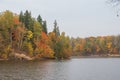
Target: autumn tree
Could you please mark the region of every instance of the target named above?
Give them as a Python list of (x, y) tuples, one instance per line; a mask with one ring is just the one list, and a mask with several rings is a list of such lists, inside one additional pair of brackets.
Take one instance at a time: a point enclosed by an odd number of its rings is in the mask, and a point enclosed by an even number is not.
[(119, 35), (117, 36), (116, 36), (113, 43), (114, 43), (115, 47), (116, 48), (118, 53), (120, 54), (120, 35)]
[(34, 37), (34, 41), (37, 42), (40, 40), (42, 30), (42, 26), (39, 22), (35, 21), (34, 22), (34, 35), (33, 33)]
[(15, 47), (16, 47), (20, 50), (22, 50), (23, 46), (23, 44), (25, 37), (24, 37), (26, 33), (25, 27), (21, 25), (22, 26), (18, 26), (15, 31), (14, 34), (15, 34), (16, 46), (14, 43)]
[(50, 42), (50, 46), (53, 50), (54, 52), (54, 56), (56, 59), (60, 59), (69, 58), (71, 55), (72, 49), (70, 44), (70, 40), (68, 36), (66, 38), (64, 31), (60, 36), (59, 27), (58, 28), (57, 23), (55, 19), (53, 32), (50, 32), (49, 35)]
[(60, 56), (57, 57), (59, 58), (69, 58), (71, 55), (72, 49), (71, 51), (70, 38), (67, 36), (65, 36), (65, 32), (62, 32), (60, 36), (60, 42), (59, 40), (60, 44), (60, 53), (59, 51)]
[[(7, 52), (9, 57), (10, 51), (9, 51), (13, 46), (13, 44), (12, 33), (14, 29), (15, 24), (14, 23), (14, 17), (13, 13), (7, 10), (6, 11), (0, 14), (0, 30), (1, 38), (3, 39), (2, 44), (4, 48), (3, 50), (4, 51), (2, 52), (7, 54)], [(9, 53), (8, 54), (8, 52), (9, 52)]]
[(34, 55), (36, 55), (37, 58), (41, 58), (39, 57), (46, 58), (53, 58), (54, 57), (53, 54), (54, 52), (53, 51), (48, 44), (49, 44), (49, 38), (46, 34), (45, 32), (41, 32), (41, 39), (37, 42), (35, 42), (36, 46), (37, 46), (35, 50)]

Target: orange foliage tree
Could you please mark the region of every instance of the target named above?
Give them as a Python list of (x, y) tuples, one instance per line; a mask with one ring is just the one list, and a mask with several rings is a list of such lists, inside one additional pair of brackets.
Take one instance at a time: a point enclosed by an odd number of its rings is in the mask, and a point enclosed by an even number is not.
[(49, 43), (49, 39), (45, 32), (41, 32), (41, 39), (37, 42), (35, 42), (36, 46), (35, 53), (36, 57), (50, 58), (51, 58), (55, 57), (53, 55), (54, 52), (53, 51), (48, 44)]

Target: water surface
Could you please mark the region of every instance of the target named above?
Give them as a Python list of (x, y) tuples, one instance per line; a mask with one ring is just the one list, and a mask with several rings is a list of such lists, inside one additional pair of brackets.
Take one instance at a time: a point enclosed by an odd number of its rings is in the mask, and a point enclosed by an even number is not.
[(57, 61), (53, 60), (35, 61), (0, 61), (0, 80), (120, 80), (120, 58), (73, 58), (75, 59), (67, 60)]

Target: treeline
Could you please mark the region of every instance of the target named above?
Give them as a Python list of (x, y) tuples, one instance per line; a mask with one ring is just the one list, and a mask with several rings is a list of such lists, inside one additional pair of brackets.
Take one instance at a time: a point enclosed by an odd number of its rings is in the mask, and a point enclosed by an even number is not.
[(13, 58), (13, 57), (15, 53), (24, 54), (35, 59), (44, 58), (49, 58), (60, 59), (69, 58), (71, 55), (76, 56), (89, 56), (94, 55), (103, 56), (116, 55), (120, 55), (120, 35), (116, 36), (105, 36), (82, 38), (69, 38), (69, 36), (65, 36), (65, 32), (60, 33), (60, 32), (56, 19), (54, 22), (53, 27), (53, 31), (48, 33), (47, 28), (47, 21), (42, 19), (42, 18), (39, 14), (37, 18), (33, 18), (30, 12), (27, 10), (24, 12), (21, 11), (20, 14), (16, 14), (8, 10), (5, 11), (0, 13), (0, 59), (8, 59)]
[(39, 14), (37, 18), (33, 18), (30, 11), (27, 10), (24, 12), (21, 11), (20, 14), (16, 14), (8, 10), (5, 11), (0, 13), (0, 58), (7, 59), (11, 58), (12, 57), (14, 53), (24, 54), (31, 57), (38, 58), (53, 58), (60, 59), (69, 58), (71, 55), (71, 50), (72, 50), (70, 42), (70, 38), (67, 36), (65, 36), (65, 32), (60, 33), (59, 28), (57, 25), (57, 21), (55, 20), (53, 27), (53, 31), (48, 33), (47, 28), (47, 21), (42, 19), (40, 15)]
[(116, 36), (105, 36), (101, 37), (103, 36), (95, 37), (81, 38), (72, 38), (71, 41), (73, 54), (71, 55), (77, 55), (78, 57), (78, 55), (82, 56), (80, 55), (85, 56), (96, 55), (101, 56), (105, 56), (114, 55), (112, 56), (116, 55), (120, 55), (120, 35)]

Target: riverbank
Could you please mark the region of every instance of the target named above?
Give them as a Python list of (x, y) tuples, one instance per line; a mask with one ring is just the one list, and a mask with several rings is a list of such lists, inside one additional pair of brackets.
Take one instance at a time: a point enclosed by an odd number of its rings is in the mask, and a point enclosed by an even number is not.
[(88, 56), (73, 56), (70, 58), (120, 58), (120, 55), (100, 55), (102, 56), (96, 55), (92, 55)]
[[(29, 59), (23, 59), (15, 58), (13, 59), (0, 59), (0, 61), (7, 61), (11, 60), (20, 61), (37, 61), (35, 60), (39, 61), (50, 60), (55, 60), (55, 58), (35, 58), (37, 59), (33, 58)], [(72, 56), (68, 59), (79, 58), (120, 58), (120, 55), (116, 56), (99, 56), (93, 55), (95, 56), (91, 55), (93, 56)], [(66, 60), (66, 59), (65, 58), (65, 60)]]

